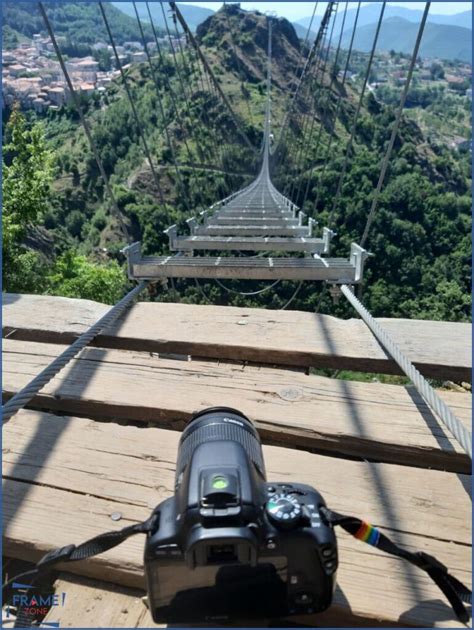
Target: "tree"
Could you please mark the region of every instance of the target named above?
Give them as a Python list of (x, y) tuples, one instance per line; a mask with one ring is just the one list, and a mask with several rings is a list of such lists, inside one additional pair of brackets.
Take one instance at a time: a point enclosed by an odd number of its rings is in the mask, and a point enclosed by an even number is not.
[(107, 49), (101, 49), (94, 51), (93, 55), (95, 59), (99, 64), (99, 71), (110, 71), (112, 68), (112, 57), (110, 51)]
[(444, 79), (445, 75), (444, 69), (442, 65), (438, 62), (433, 62), (431, 66), (430, 67), (430, 73), (432, 80), (437, 80)]
[(23, 275), (27, 291), (28, 279), (22, 272), (22, 267), (25, 262), (24, 255), (28, 252), (28, 269), (34, 268), (33, 253), (25, 250), (22, 245), (28, 226), (37, 223), (48, 207), (50, 185), (53, 177), (54, 155), (47, 146), (42, 128), (38, 123), (28, 127), (25, 116), (15, 107), (6, 128), (7, 142), (4, 147), (3, 174), (3, 251), (4, 289), (12, 290), (10, 285), (14, 283), (16, 291), (21, 290)]
[(115, 303), (124, 295), (126, 280), (123, 271), (115, 261), (100, 265), (89, 262), (86, 257), (77, 255), (74, 251), (70, 250), (58, 258), (48, 279), (49, 286), (48, 293), (68, 297), (94, 300), (111, 304)]

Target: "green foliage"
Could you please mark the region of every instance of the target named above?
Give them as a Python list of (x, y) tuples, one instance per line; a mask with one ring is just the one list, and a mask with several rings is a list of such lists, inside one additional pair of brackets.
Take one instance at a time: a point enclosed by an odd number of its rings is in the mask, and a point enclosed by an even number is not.
[(107, 49), (102, 49), (94, 51), (93, 55), (95, 59), (99, 64), (99, 71), (110, 71), (112, 68), (112, 57), (111, 52)]
[(122, 269), (114, 260), (103, 265), (97, 265), (88, 261), (86, 257), (77, 255), (72, 251), (68, 251), (56, 261), (48, 277), (48, 293), (67, 297), (88, 299), (111, 304), (115, 303), (123, 296), (126, 286), (126, 281)]
[[(451, 152), (436, 136), (441, 119), (452, 132), (470, 125), (470, 110), (464, 100), (440, 88), (423, 88), (420, 82), (409, 91), (408, 109), (398, 135), (368, 245), (374, 256), (367, 263), (363, 299), (375, 315), (464, 321), (470, 319), (471, 231), (470, 155)], [(162, 231), (175, 222), (181, 234), (187, 231), (185, 220), (196, 211), (250, 182), (250, 177), (182, 167), (177, 175), (173, 162), (223, 166), (230, 173), (256, 169), (255, 159), (241, 141), (225, 108), (205, 89), (198, 89), (188, 50), (179, 65), (189, 94), (185, 99), (182, 86), (168, 54), (154, 66), (156, 85), (147, 63), (127, 70), (132, 95), (157, 173), (158, 185), (148, 166), (141, 139), (120, 81), (114, 82), (100, 102), (85, 99), (83, 106), (121, 211), (129, 227), (130, 240), (141, 240), (145, 254), (165, 254), (169, 243)], [(20, 244), (32, 223), (42, 223), (39, 212), (16, 227), (16, 275), (10, 274), (9, 290), (38, 291), (113, 302), (121, 296), (126, 285), (119, 248), (123, 245), (99, 172), (73, 107), (46, 115), (47, 138), (58, 155), (58, 177), (41, 210), (45, 226), (55, 239), (55, 251), (47, 265), (39, 254), (24, 249)], [(311, 216), (317, 216), (320, 228), (327, 223), (344, 162), (345, 149), (357, 100), (357, 81), (346, 83), (347, 98), (342, 101), (330, 155), (324, 153), (332, 128), (338, 93), (325, 87), (307, 91), (316, 94), (317, 118), (312, 139), (302, 132), (302, 115), (291, 128), (274, 181), (281, 191), (291, 192), (293, 200)], [(385, 86), (364, 100), (340, 200), (333, 213), (336, 232), (332, 255), (347, 257), (351, 241), (358, 241), (363, 231), (400, 96), (400, 90)], [(235, 63), (222, 64), (228, 53), (222, 43), (228, 31), (206, 30), (203, 45), (214, 69), (220, 68), (219, 82), (257, 147), (261, 139), (265, 92), (264, 82), (266, 38), (252, 30), (255, 25), (249, 14), (246, 25), (234, 29), (245, 86)], [(187, 302), (282, 308), (297, 288), (293, 282), (282, 282), (272, 291), (249, 297), (231, 294), (213, 283), (202, 283), (202, 291), (191, 281), (182, 280), (161, 299)], [(275, 35), (274, 82), (272, 89), (272, 120), (278, 125), (288, 96), (285, 87), (294, 58)], [(304, 283), (291, 308), (311, 311), (320, 305), (321, 311), (344, 317), (354, 315), (344, 300), (335, 306), (320, 286)], [(265, 284), (233, 281), (226, 284), (233, 290), (254, 291)], [(368, 56), (354, 52), (351, 68), (363, 73)], [(69, 3), (53, 3), (57, 19)], [(81, 3), (89, 13), (94, 3)], [(99, 255), (108, 263), (94, 264)], [(80, 29), (75, 18), (68, 26)]]
[[(58, 0), (50, 0), (45, 6), (49, 18), (53, 25), (57, 36), (65, 38), (64, 47), (64, 53), (73, 56), (78, 55), (82, 56), (90, 54), (91, 50), (90, 46), (99, 41), (108, 42), (108, 35), (101, 16), (97, 2), (65, 2)], [(36, 32), (46, 35), (45, 26), (36, 1), (14, 1), (8, 0), (2, 3), (3, 24), (31, 39)], [(136, 20), (122, 12), (111, 4), (107, 2), (106, 9), (112, 31), (118, 44), (122, 44), (126, 41), (140, 41), (140, 31)], [(149, 24), (144, 23), (143, 27), (147, 41), (152, 41), (153, 35)]]
[(2, 25), (2, 43), (3, 49), (8, 50), (14, 49), (18, 46), (19, 42), (19, 38), (17, 32), (13, 29), (7, 24)]
[(436, 62), (435, 62), (430, 66), (430, 70), (431, 78), (434, 80), (444, 79), (445, 74), (444, 69), (444, 68), (440, 63)]
[[(21, 283), (23, 263), (33, 274), (34, 262), (32, 258), (22, 256), (22, 242), (30, 225), (38, 222), (48, 206), (50, 184), (53, 176), (53, 157), (45, 142), (43, 128), (39, 125), (29, 126), (23, 114), (18, 110), (14, 110), (6, 128), (7, 141), (4, 147), (3, 176), (2, 188), (3, 198), (3, 255), (4, 287), (9, 291), (11, 282), (17, 286)], [(27, 274), (29, 284), (31, 284), (31, 274)]]

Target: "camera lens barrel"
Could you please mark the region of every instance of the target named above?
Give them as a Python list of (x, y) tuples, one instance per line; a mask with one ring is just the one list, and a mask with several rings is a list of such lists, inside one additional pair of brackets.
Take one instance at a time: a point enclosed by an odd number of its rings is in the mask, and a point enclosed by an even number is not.
[(180, 439), (176, 470), (176, 480), (190, 461), (195, 449), (201, 444), (214, 441), (233, 441), (241, 444), (250, 459), (265, 479), (265, 470), (262, 449), (259, 435), (251, 421), (244, 415), (235, 409), (224, 407), (215, 407), (206, 409), (194, 415), (184, 430)]

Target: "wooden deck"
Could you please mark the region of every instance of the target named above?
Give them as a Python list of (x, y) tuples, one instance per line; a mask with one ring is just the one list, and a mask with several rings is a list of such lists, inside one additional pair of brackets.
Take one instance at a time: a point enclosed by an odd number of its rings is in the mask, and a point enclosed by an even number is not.
[[(337, 380), (309, 374), (309, 367), (331, 367), (392, 374), (397, 368), (359, 320), (341, 321), (331, 317), (286, 311), (139, 303), (69, 365), (24, 409), (3, 426), (4, 551), (7, 556), (34, 562), (48, 550), (144, 519), (155, 505), (171, 494), (179, 433), (192, 413), (210, 405), (236, 406), (254, 420), (262, 436), (269, 479), (302, 481), (318, 488), (334, 509), (364, 517), (383, 529), (400, 544), (434, 554), (463, 581), (471, 585), (471, 535), (470, 462), (411, 387)], [(389, 557), (339, 532), (340, 565), (335, 603), (328, 613), (301, 621), (317, 626), (459, 626), (446, 600), (425, 574), (400, 560)], [(55, 587), (69, 594), (66, 607), (51, 610), (47, 620), (71, 627), (152, 627), (143, 601), (142, 538), (137, 537), (100, 556), (68, 566)], [(69, 343), (101, 316), (107, 307), (91, 302), (46, 296), (5, 296), (3, 315), (3, 386), (5, 399), (20, 389)], [(423, 373), (439, 380), (470, 381), (470, 325), (383, 319), (385, 326)], [(471, 394), (443, 391), (441, 395), (465, 424), (470, 422)], [(113, 511), (122, 513), (121, 521), (111, 521)]]

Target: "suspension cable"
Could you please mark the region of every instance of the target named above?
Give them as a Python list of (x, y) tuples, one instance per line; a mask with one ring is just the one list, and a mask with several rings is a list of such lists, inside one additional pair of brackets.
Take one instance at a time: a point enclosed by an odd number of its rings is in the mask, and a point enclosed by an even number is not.
[(219, 279), (215, 279), (215, 283), (227, 292), (227, 293), (240, 295), (243, 296), (254, 296), (262, 294), (277, 286), (282, 280), (277, 280), (261, 289), (249, 292), (245, 292), (232, 289), (223, 284)]
[(343, 185), (347, 171), (350, 156), (356, 132), (358, 119), (369, 78), (371, 70), (380, 31), (386, 6), (386, 0), (384, 0), (382, 4), (371, 51), (361, 93), (354, 116), (352, 128), (349, 140), (346, 147), (344, 161), (332, 207), (329, 216), (328, 223), (328, 227), (331, 227), (333, 220), (341, 195)]
[(449, 408), (392, 339), (357, 298), (348, 285), (341, 285), (341, 291), (360, 316), (380, 343), (388, 352), (415, 386), (417, 390), (430, 407), (434, 410), (443, 423), (472, 460), (472, 437), (470, 433)]
[(163, 76), (164, 76), (167, 88), (172, 104), (176, 119), (180, 127), (183, 134), (183, 141), (185, 145), (190, 162), (193, 162), (193, 157), (187, 141), (185, 129), (180, 117), (176, 101), (176, 95), (172, 86), (165, 68), (164, 58), (156, 31), (154, 22), (148, 1), (146, 1), (146, 5), (149, 19), (153, 35), (159, 58), (160, 65), (163, 71)]
[(152, 80), (154, 81), (157, 93), (159, 107), (163, 123), (165, 135), (170, 152), (172, 161), (179, 185), (183, 195), (184, 204), (187, 211), (190, 215), (191, 209), (190, 199), (188, 195), (177, 164), (175, 149), (171, 140), (171, 136), (169, 132), (167, 119), (164, 107), (161, 98), (159, 85), (151, 59), (142, 24), (136, 4), (135, 0), (133, 0), (133, 5), (143, 45), (150, 69)]
[(149, 148), (142, 128), (131, 92), (127, 77), (123, 69), (117, 50), (114, 38), (104, 8), (103, 3), (99, 2), (98, 4), (109, 38), (115, 57), (116, 64), (120, 72), (124, 88), (126, 92), (135, 121), (139, 135), (143, 143), (145, 152), (159, 196), (161, 202), (164, 206), (164, 198), (162, 189), (154, 166)]
[[(334, 122), (323, 159), (323, 170), (319, 173), (316, 185), (316, 198), (313, 209), (313, 217), (316, 217), (321, 191), (321, 184), (325, 175), (329, 161), (330, 150), (335, 136), (336, 126), (342, 102), (343, 91), (340, 90), (334, 118)], [(352, 52), (361, 5), (361, 0), (359, 0), (357, 8), (350, 42), (345, 65), (341, 86), (344, 87), (345, 85), (347, 74)], [(316, 163), (313, 168), (316, 168)], [(309, 191), (305, 194), (307, 195)]]
[[(186, 136), (186, 132), (183, 126), (176, 101), (176, 94), (166, 71), (165, 70), (164, 74), (176, 118), (183, 134), (183, 138), (189, 160), (193, 162), (192, 154)], [(166, 14), (163, 9), (163, 5), (161, 4), (164, 22), (167, 30), (170, 49), (173, 55), (174, 62), (179, 85), (183, 94), (186, 111), (191, 123), (191, 116), (188, 102), (181, 79), (180, 69), (177, 65), (174, 54), (174, 50), (170, 35)], [(158, 39), (152, 14), (148, 2), (146, 2), (148, 14), (158, 51), (161, 65), (164, 69), (164, 59)], [(214, 158), (217, 157), (217, 163), (220, 159), (222, 170), (224, 167), (222, 156), (219, 151), (219, 146), (211, 141), (211, 145), (214, 144), (213, 148), (214, 152)], [(194, 126), (192, 124), (186, 126), (190, 135), (192, 135), (192, 130)], [(205, 206), (203, 194), (200, 190), (201, 201), (203, 206)], [(199, 143), (196, 144), (199, 150)], [(192, 172), (195, 172), (194, 167)]]
[(360, 246), (364, 247), (366, 241), (378, 206), (380, 195), (384, 182), (388, 166), (400, 125), (405, 104), (412, 77), (422, 38), (431, 4), (431, 2), (426, 2), (425, 9), (420, 24), (416, 41), (414, 48), (408, 73), (404, 88), (398, 108), (394, 125), (389, 143), (382, 165), (379, 178), (367, 219), (367, 221), (361, 241)]
[(59, 47), (52, 27), (42, 2), (38, 2), (38, 6), (54, 48), (56, 54), (75, 106), (80, 118), (86, 136), (105, 185), (107, 192), (112, 203), (113, 210), (123, 235), (128, 242), (128, 233), (120, 210), (105, 170), (104, 165), (100, 156), (88, 122), (84, 114), (64, 61), (62, 54)]
[[(288, 87), (288, 94), (284, 102), (283, 111), (286, 111), (291, 97), (291, 93), (292, 89), (296, 87), (298, 79), (299, 74), (301, 78), (301, 74), (305, 61), (305, 57), (301, 55), (294, 72), (291, 80)], [(313, 13), (312, 13), (311, 17), (302, 47), (301, 46), (302, 51), (305, 51), (309, 38), (309, 36), (319, 3), (319, 1), (314, 3)], [(306, 59), (311, 53), (311, 47), (308, 51)], [(281, 133), (280, 132), (279, 137), (278, 145), (281, 137)]]
[(135, 287), (92, 326), (80, 336), (29, 383), (12, 397), (2, 408), (3, 421), (7, 421), (34, 398), (42, 388), (52, 380), (77, 354), (92, 342), (94, 338), (104, 330), (115, 322), (119, 317), (129, 306), (135, 297), (139, 295), (145, 288), (149, 284), (148, 281), (143, 281)]
[[(160, 4), (163, 18), (165, 24), (168, 40), (179, 85), (180, 85), (187, 114), (190, 120), (194, 118), (191, 113), (190, 104), (190, 97), (188, 94), (179, 64), (171, 37), (171, 32), (168, 23), (168, 19), (162, 0), (160, 0)], [(221, 163), (223, 171), (225, 169), (225, 165), (222, 148), (212, 133), (211, 135), (211, 141), (214, 145), (214, 151)], [(199, 113), (199, 119), (204, 126), (210, 127), (209, 120), (206, 124)], [(196, 145), (199, 154), (200, 145), (197, 140)], [(205, 114), (207, 117), (207, 112), (205, 109)], [(183, 61), (183, 68), (184, 66), (184, 59)], [(225, 195), (225, 190), (223, 194)]]
[[(307, 92), (309, 95), (309, 102), (308, 111), (302, 114), (302, 118), (300, 138), (296, 141), (294, 150), (290, 149), (288, 154), (290, 161), (296, 161), (296, 166), (293, 170), (295, 174), (287, 183), (284, 190), (284, 195), (292, 199), (296, 176), (299, 171), (299, 165), (300, 159), (304, 152), (305, 143), (304, 140), (309, 124), (312, 133), (314, 127), (316, 110), (318, 79), (319, 72), (323, 63), (324, 56), (324, 50), (329, 20), (322, 25), (322, 31), (320, 39), (320, 54), (316, 56), (317, 50), (314, 55), (315, 60), (309, 69), (308, 74), (309, 79), (306, 86), (301, 87), (301, 100), (304, 101)], [(332, 5), (337, 7), (337, 3), (332, 3)]]
[[(325, 104), (324, 111), (324, 115), (328, 117), (330, 110), (329, 103), (329, 99), (331, 95), (331, 91), (337, 74), (337, 65), (341, 48), (342, 39), (346, 20), (349, 2), (347, 0), (346, 2), (338, 40), (338, 44), (332, 71), (331, 76), (330, 84), (328, 89), (329, 93), (328, 99)], [(316, 143), (316, 148), (314, 152), (314, 162), (307, 179), (303, 200), (300, 205), (303, 209), (309, 193), (309, 189), (316, 165), (316, 161), (319, 155), (319, 151), (322, 135), (322, 124), (319, 129), (318, 135)], [(337, 120), (337, 115), (338, 111), (337, 106), (339, 104), (342, 93), (340, 89), (337, 104), (334, 111), (334, 115), (331, 130), (331, 136), (333, 134)], [(298, 187), (297, 200), (300, 196), (303, 179), (300, 177), (300, 186)]]
[[(338, 13), (339, 3), (337, 3), (329, 38), (326, 53), (324, 56), (324, 60), (320, 66), (320, 85), (321, 91), (324, 84), (324, 76), (326, 72), (333, 37)], [(315, 116), (313, 116), (307, 147), (306, 152), (303, 151), (299, 169), (303, 169), (307, 161), (307, 156), (310, 148), (314, 130), (315, 122)], [(320, 114), (320, 121), (318, 133), (316, 141), (316, 146), (314, 150), (315, 158), (318, 155), (320, 142), (322, 136), (323, 126), (323, 115)], [(303, 179), (301, 176), (298, 178), (293, 178), (294, 186), (292, 190), (293, 195), (296, 188), (296, 199), (299, 199)], [(324, 115), (326, 115), (329, 108), (329, 100), (332, 88), (333, 79), (331, 76), (331, 79), (326, 97), (326, 108), (323, 102), (324, 111)], [(317, 100), (319, 106), (321, 94)], [(316, 81), (318, 81), (318, 75), (316, 75)], [(339, 48), (338, 46), (337, 54), (339, 54)], [(298, 185), (296, 187), (296, 181), (298, 181)], [(343, 24), (345, 17), (345, 13), (344, 15)], [(347, 8), (347, 1), (346, 3), (346, 10)]]
[[(235, 42), (231, 20), (229, 18), (226, 11), (226, 4), (225, 0), (224, 1), (223, 11), (230, 36), (232, 50), (237, 63), (238, 73), (241, 83), (241, 91), (243, 96), (244, 80), (245, 76), (243, 72), (242, 65), (239, 57), (237, 53), (237, 48)], [(251, 123), (253, 124), (253, 117), (249, 101), (248, 99), (245, 99)]]
[(329, 1), (326, 10), (321, 22), (319, 30), (312, 47), (305, 61), (300, 77), (294, 90), (287, 110), (283, 122), (278, 142), (275, 151), (276, 152), (286, 136), (289, 120), (293, 109), (296, 103), (297, 97), (307, 71), (311, 64), (321, 42), (322, 34), (328, 21), (329, 21), (334, 3)]
[[(214, 144), (214, 149), (220, 157), (223, 171), (225, 168), (224, 150), (218, 140), (217, 134), (210, 133), (211, 140)], [(208, 108), (204, 107), (202, 114), (199, 108), (197, 113), (201, 124), (209, 129), (212, 127), (209, 115)], [(183, 61), (183, 67), (186, 69), (185, 59), (179, 35), (178, 26), (178, 19), (175, 11), (171, 7), (173, 21), (176, 34), (178, 38), (178, 43)], [(225, 194), (230, 193), (230, 187), (221, 191)], [(222, 134), (223, 143), (225, 143), (224, 135)], [(183, 32), (186, 37), (186, 33), (183, 28)], [(189, 49), (194, 50), (192, 46)]]
[[(176, 121), (182, 133), (183, 141), (189, 160), (193, 175), (196, 176), (196, 170), (191, 150), (188, 143), (187, 133), (191, 134), (192, 124), (191, 127), (183, 125), (182, 118), (180, 115), (176, 100), (176, 95), (172, 86), (165, 68), (164, 59), (160, 44), (158, 38), (153, 18), (148, 1), (146, 3), (148, 15), (158, 53), (160, 65), (163, 71), (165, 82), (175, 116)], [(198, 186), (198, 195), (202, 207), (206, 206), (203, 192)], [(186, 106), (187, 102), (185, 98)]]
[(171, 8), (175, 11), (177, 19), (178, 19), (183, 29), (187, 34), (192, 45), (201, 59), (202, 62), (208, 73), (210, 78), (226, 107), (232, 119), (237, 131), (246, 144), (252, 151), (256, 151), (256, 149), (250, 141), (248, 137), (241, 127), (241, 125), (227, 98), (223, 92), (208, 63), (200, 47), (193, 34), (190, 30), (179, 9), (175, 2), (169, 2)]

